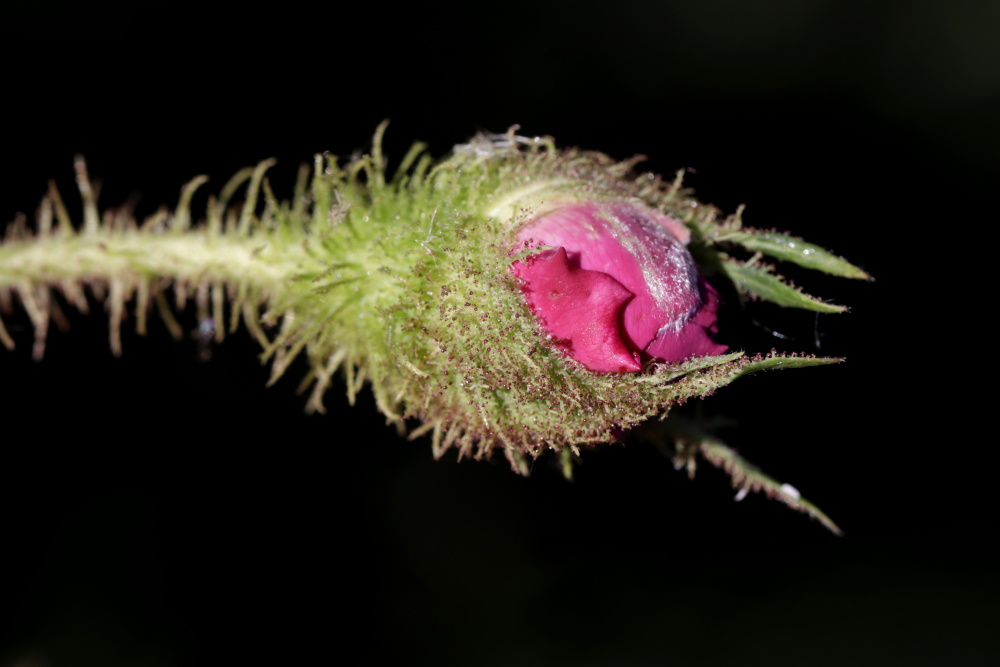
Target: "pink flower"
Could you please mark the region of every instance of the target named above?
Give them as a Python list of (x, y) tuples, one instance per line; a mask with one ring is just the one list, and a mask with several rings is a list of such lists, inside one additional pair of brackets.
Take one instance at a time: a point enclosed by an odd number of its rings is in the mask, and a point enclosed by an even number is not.
[(727, 347), (714, 342), (719, 294), (702, 279), (686, 246), (690, 233), (682, 223), (645, 207), (621, 202), (600, 203), (572, 203), (550, 209), (521, 227), (515, 236), (523, 247), (551, 246), (512, 265), (510, 270), (522, 281), (521, 288), (530, 307), (546, 331), (576, 360), (592, 371), (621, 372), (642, 370), (642, 362), (651, 359), (672, 363), (694, 357), (721, 354)]

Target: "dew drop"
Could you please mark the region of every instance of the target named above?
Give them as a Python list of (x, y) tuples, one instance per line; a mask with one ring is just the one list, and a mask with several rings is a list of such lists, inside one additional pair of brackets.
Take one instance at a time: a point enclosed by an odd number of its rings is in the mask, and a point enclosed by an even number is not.
[(802, 497), (801, 496), (800, 492), (793, 486), (787, 483), (781, 485), (780, 490), (783, 494), (797, 500)]

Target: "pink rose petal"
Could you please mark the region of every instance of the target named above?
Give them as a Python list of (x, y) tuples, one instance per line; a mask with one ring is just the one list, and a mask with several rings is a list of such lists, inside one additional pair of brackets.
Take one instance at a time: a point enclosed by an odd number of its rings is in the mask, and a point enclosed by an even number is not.
[(620, 283), (606, 273), (578, 268), (571, 265), (565, 249), (561, 247), (555, 250), (545, 251), (513, 265), (514, 273), (524, 281), (522, 288), (533, 312), (539, 317), (544, 329), (566, 348), (568, 354), (591, 370), (609, 372), (639, 371), (641, 367), (638, 356), (629, 351), (619, 335), (619, 314), (622, 308), (634, 295)]
[(717, 313), (719, 298), (715, 289), (702, 280), (702, 285), (705, 297), (702, 305), (692, 318), (678, 331), (667, 329), (646, 348), (645, 352), (655, 359), (667, 362), (678, 362), (692, 357), (713, 356), (727, 352), (727, 346), (715, 342), (711, 336), (717, 332)]
[[(540, 317), (549, 333), (568, 342), (571, 356), (595, 371), (641, 370), (640, 357), (674, 362), (697, 356), (721, 354), (727, 348), (711, 339), (716, 330), (717, 294), (701, 277), (686, 246), (690, 233), (679, 221), (641, 206), (620, 202), (571, 204), (557, 208), (522, 226), (515, 237), (527, 246), (545, 245), (555, 247), (556, 251), (545, 251), (511, 268), (526, 283), (522, 285), (533, 311)], [(548, 290), (548, 295), (574, 295), (569, 299), (538, 296)]]

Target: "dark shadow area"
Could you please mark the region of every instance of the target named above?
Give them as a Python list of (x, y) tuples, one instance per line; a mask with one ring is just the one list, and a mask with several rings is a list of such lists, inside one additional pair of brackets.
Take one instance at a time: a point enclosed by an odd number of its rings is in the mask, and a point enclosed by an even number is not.
[(105, 315), (71, 316), (71, 333), (52, 331), (44, 362), (31, 361), (29, 318), (4, 318), (19, 349), (0, 352), (0, 397), (6, 428), (0, 439), (1, 666), (297, 664), (400, 660), (435, 665), (979, 665), (994, 654), (1000, 584), (991, 540), (997, 503), (991, 490), (995, 456), (976, 396), (991, 390), (980, 359), (990, 340), (976, 330), (987, 292), (977, 275), (993, 245), (994, 191), (1000, 172), (1000, 53), (996, 2), (706, 2), (530, 3), (517, 1), (451, 9), (277, 5), (217, 15), (204, 8), (158, 5), (119, 12), (80, 5), (19, 3), (0, 10), (0, 68), (5, 114), (0, 189), (0, 219), (32, 212), (53, 177), (74, 211), (72, 156), (85, 154), (106, 207), (137, 197), (140, 214), (176, 200), (182, 184), (204, 172), (216, 192), (236, 170), (273, 156), (272, 186), (289, 197), (298, 165), (322, 150), (345, 156), (368, 149), (376, 124), (391, 118), (384, 151), (397, 162), (416, 139), (440, 156), (479, 130), (501, 132), (510, 126), (623, 159), (644, 153), (647, 169), (668, 175), (682, 168), (699, 198), (731, 212), (746, 203), (745, 224), (795, 233), (843, 255), (876, 276), (867, 285), (786, 271), (806, 291), (852, 307), (850, 314), (818, 316), (751, 302), (742, 312), (730, 299), (724, 335), (736, 346), (845, 356), (846, 364), (748, 377), (693, 407), (739, 423), (721, 435), (747, 457), (815, 502), (846, 530), (842, 539), (775, 502), (752, 496), (737, 504), (724, 476), (704, 466), (692, 482), (655, 449), (641, 445), (609, 446), (585, 456), (573, 482), (564, 481), (554, 460), (539, 460), (530, 478), (515, 476), (505, 462), (432, 461), (428, 440), (407, 441), (388, 428), (367, 395), (351, 409), (338, 383), (327, 397), (328, 415), (304, 415), (300, 365), (270, 389), (251, 336), (238, 332), (200, 362), (197, 341), (174, 342), (154, 320), (146, 337), (126, 333), (122, 358), (109, 354)]

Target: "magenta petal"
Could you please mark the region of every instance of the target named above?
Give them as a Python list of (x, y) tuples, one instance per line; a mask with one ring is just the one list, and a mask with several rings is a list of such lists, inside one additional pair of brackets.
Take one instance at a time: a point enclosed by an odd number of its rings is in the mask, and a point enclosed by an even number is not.
[(633, 297), (633, 293), (606, 273), (578, 268), (571, 266), (565, 248), (561, 247), (554, 250), (544, 251), (512, 266), (514, 273), (524, 281), (522, 288), (531, 309), (539, 318), (546, 332), (557, 339), (558, 344), (566, 346), (570, 356), (591, 370), (605, 372), (634, 372), (642, 369), (637, 356), (628, 350), (619, 333), (619, 315), (622, 309)]
[[(681, 222), (644, 206), (614, 201), (590, 203), (582, 202), (554, 208), (526, 224), (517, 231), (516, 238), (525, 247), (544, 245), (560, 249), (572, 265), (563, 271), (568, 274), (572, 270), (594, 273), (611, 279), (631, 296), (617, 314), (618, 329), (614, 348), (604, 355), (592, 347), (600, 343), (601, 337), (592, 333), (586, 345), (570, 325), (579, 323), (565, 321), (565, 327), (575, 335), (556, 334), (554, 325), (546, 325), (549, 332), (566, 339), (573, 349), (572, 356), (595, 370), (618, 370), (609, 368), (625, 356), (621, 349), (660, 361), (675, 362), (694, 357), (722, 354), (727, 348), (714, 342), (718, 296), (699, 274), (698, 268), (686, 246), (690, 233)], [(546, 306), (551, 312), (541, 313), (541, 306), (531, 301), (535, 313), (555, 322), (566, 315), (552, 303)], [(610, 337), (610, 317), (605, 313), (600, 335)], [(553, 259), (555, 250), (535, 256)], [(638, 364), (627, 364), (639, 370)]]
[(709, 285), (702, 280), (700, 285), (704, 295), (700, 308), (684, 326), (678, 330), (665, 330), (646, 348), (645, 352), (656, 359), (668, 362), (679, 362), (693, 357), (712, 356), (727, 352), (727, 346), (716, 343), (713, 339), (713, 334), (717, 333), (717, 313), (719, 302), (718, 293)]
[(606, 273), (621, 283), (635, 296), (625, 307), (622, 323), (622, 336), (633, 349), (644, 350), (666, 329), (677, 331), (698, 308), (697, 270), (683, 243), (673, 236), (665, 216), (654, 217), (649, 211), (626, 204), (581, 204), (562, 207), (542, 216), (520, 230), (517, 237), (521, 242), (533, 241), (541, 244), (564, 247), (571, 256), (578, 259), (581, 268)]

